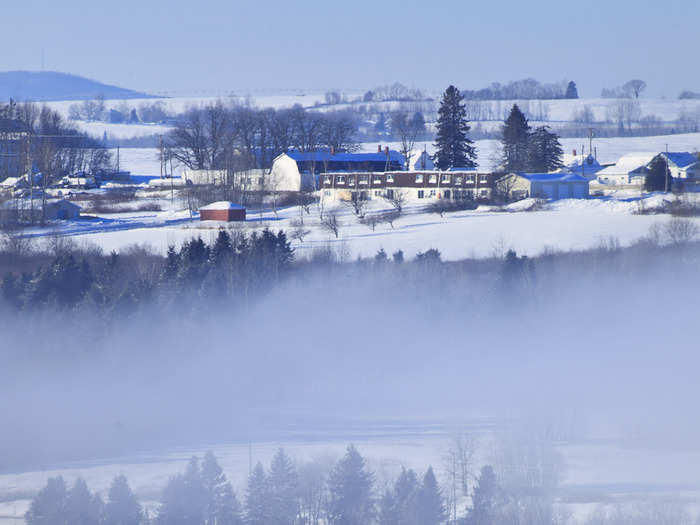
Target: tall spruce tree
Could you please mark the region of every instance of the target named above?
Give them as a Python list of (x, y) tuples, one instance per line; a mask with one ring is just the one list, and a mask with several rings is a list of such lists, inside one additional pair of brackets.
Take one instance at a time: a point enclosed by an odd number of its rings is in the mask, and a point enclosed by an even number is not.
[(378, 520), (379, 525), (401, 525), (401, 516), (395, 498), (394, 491), (390, 489), (386, 489), (379, 501)]
[(443, 95), (438, 114), (436, 142), (435, 144), (436, 152), (433, 157), (434, 165), (441, 170), (447, 170), (451, 168), (471, 168), (476, 167), (476, 151), (472, 140), (467, 136), (470, 129), (466, 116), (466, 112), (463, 97), (455, 86), (450, 85)]
[(201, 476), (205, 502), (205, 525), (234, 525), (241, 522), (240, 505), (227, 478), (212, 452), (208, 451), (204, 456), (201, 467)]
[(414, 471), (403, 468), (391, 489), (387, 489), (379, 502), (379, 519), (380, 525), (406, 525), (415, 523), (416, 517), (417, 496), (420, 488), (420, 484)]
[(577, 87), (574, 81), (570, 81), (567, 86), (565, 97), (567, 99), (578, 99), (579, 97), (577, 89)]
[(472, 495), (472, 504), (467, 513), (466, 522), (467, 525), (492, 525), (496, 522), (496, 518), (499, 506), (502, 502), (500, 495), (500, 491), (494, 471), (490, 465), (487, 465), (482, 468)]
[(133, 492), (129, 486), (126, 476), (121, 475), (114, 478), (109, 490), (104, 511), (104, 525), (140, 525), (144, 520), (144, 514), (142, 508)]
[(262, 464), (258, 462), (249, 477), (248, 481), (246, 499), (246, 508), (245, 512), (247, 525), (268, 525), (269, 512), (268, 503), (268, 486), (267, 477)]
[(170, 479), (164, 490), (156, 522), (157, 525), (204, 525), (206, 503), (198, 457), (192, 457), (184, 474), (179, 474)]
[(559, 137), (556, 133), (550, 132), (548, 126), (542, 126), (537, 128), (530, 135), (528, 140), (529, 144), (528, 151), (529, 157), (527, 169), (532, 172), (539, 173), (545, 173), (561, 169), (563, 166), (562, 158), (563, 154), (563, 149), (559, 141)]
[(64, 523), (72, 525), (99, 525), (102, 523), (103, 503), (99, 496), (91, 493), (86, 483), (82, 478), (78, 478), (67, 495), (64, 516)]
[(416, 496), (415, 515), (417, 518), (416, 522), (422, 525), (438, 525), (444, 523), (447, 519), (447, 513), (442, 494), (434, 474), (432, 467), (429, 467), (423, 478), (421, 486)]
[(373, 480), (373, 475), (367, 468), (365, 461), (353, 445), (349, 446), (345, 455), (335, 466), (330, 475), (328, 483), (329, 494), (328, 513), (328, 525), (365, 525), (373, 521), (375, 513), (374, 502), (372, 494)]
[(272, 461), (268, 477), (268, 491), (269, 499), (268, 503), (269, 511), (269, 525), (293, 525), (296, 519), (298, 512), (298, 502), (297, 498), (298, 490), (298, 476), (295, 468), (291, 460), (286, 454), (283, 449), (279, 449)]
[(644, 182), (644, 187), (645, 191), (667, 191), (671, 189), (672, 184), (672, 180), (666, 159), (663, 156), (659, 155), (653, 159), (649, 166)]
[(65, 523), (65, 515), (68, 492), (64, 479), (60, 476), (55, 478), (49, 478), (45, 487), (41, 489), (31, 502), (29, 509), (25, 514), (25, 520), (28, 525), (52, 525)]
[(504, 170), (510, 172), (524, 171), (528, 169), (529, 159), (529, 149), (530, 127), (526, 118), (516, 103), (514, 104), (508, 117), (505, 121), (502, 130), (502, 165)]

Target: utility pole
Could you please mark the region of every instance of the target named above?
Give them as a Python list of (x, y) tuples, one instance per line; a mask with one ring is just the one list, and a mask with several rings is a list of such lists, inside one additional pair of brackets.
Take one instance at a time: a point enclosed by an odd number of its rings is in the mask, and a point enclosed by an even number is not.
[(32, 173), (31, 150), (31, 136), (29, 132), (27, 132), (26, 141), (26, 164), (27, 176), (29, 185), (30, 193), (30, 224), (34, 224), (34, 211), (33, 188), (33, 177)]
[(173, 175), (172, 158), (172, 154), (169, 154), (170, 169), (171, 191), (171, 210), (175, 211), (174, 210), (174, 184)]

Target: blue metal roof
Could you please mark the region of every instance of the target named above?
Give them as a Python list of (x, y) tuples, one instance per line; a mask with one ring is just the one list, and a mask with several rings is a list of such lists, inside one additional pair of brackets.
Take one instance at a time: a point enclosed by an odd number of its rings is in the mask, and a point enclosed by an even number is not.
[(567, 173), (525, 173), (521, 172), (516, 174), (532, 182), (589, 182), (589, 179), (577, 174)]
[[(290, 151), (286, 154), (294, 160), (298, 162), (310, 161), (313, 162), (323, 162), (330, 161), (355, 163), (378, 162), (387, 162), (387, 156), (385, 152), (367, 153), (360, 153), (338, 152), (332, 154), (328, 151), (304, 152)], [(389, 161), (399, 163), (403, 165), (405, 161), (404, 157), (400, 152), (393, 150), (389, 150)]]
[(671, 162), (680, 168), (683, 168), (689, 166), (698, 162), (698, 157), (694, 154), (687, 152), (664, 152), (663, 154), (667, 160)]

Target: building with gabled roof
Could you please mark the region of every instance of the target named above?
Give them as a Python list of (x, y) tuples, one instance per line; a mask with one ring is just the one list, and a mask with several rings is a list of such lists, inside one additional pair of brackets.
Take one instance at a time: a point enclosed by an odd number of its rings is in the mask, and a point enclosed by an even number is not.
[(653, 152), (637, 152), (624, 155), (613, 165), (600, 170), (597, 174), (597, 181), (602, 184), (617, 185), (642, 185), (647, 171), (647, 167), (653, 159), (659, 153)]
[(500, 195), (508, 200), (518, 200), (529, 197), (553, 200), (568, 199), (584, 199), (589, 197), (589, 179), (578, 174), (566, 173), (509, 173), (496, 181), (496, 190)]
[(700, 161), (698, 154), (687, 152), (663, 152), (657, 155), (663, 157), (666, 161), (672, 178), (677, 179), (696, 179), (700, 178)]

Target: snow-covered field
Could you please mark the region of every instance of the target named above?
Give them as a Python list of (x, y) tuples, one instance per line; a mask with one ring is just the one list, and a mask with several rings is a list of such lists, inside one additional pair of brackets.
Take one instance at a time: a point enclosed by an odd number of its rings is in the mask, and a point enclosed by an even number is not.
[[(277, 449), (282, 446), (293, 458), (302, 462), (318, 458), (338, 459), (351, 441), (367, 458), (379, 487), (395, 477), (402, 466), (420, 471), (432, 464), (438, 476), (445, 479), (444, 458), (454, 429), (445, 426), (416, 424), (412, 426), (398, 425), (369, 426), (326, 434), (320, 433), (312, 438), (307, 436), (291, 437), (278, 441), (221, 444), (147, 453), (132, 456), (67, 464), (48, 470), (0, 474), (0, 525), (22, 523), (22, 515), (27, 510), (30, 497), (44, 485), (48, 477), (62, 475), (70, 484), (78, 477), (84, 478), (90, 487), (104, 495), (112, 479), (119, 474), (126, 474), (132, 487), (149, 509), (156, 509), (159, 493), (170, 476), (182, 471), (192, 455), (202, 455), (207, 449), (214, 452), (240, 498), (243, 494), (250, 462), (268, 464)], [(659, 496), (683, 492), (684, 496), (696, 501), (700, 494), (700, 450), (662, 450), (602, 440), (592, 440), (561, 446), (559, 450), (564, 458), (563, 494), (576, 515), (582, 515), (600, 502), (610, 502), (612, 498), (644, 498), (647, 493)], [(474, 467), (489, 461), (488, 432), (483, 429), (467, 429), (477, 446)]]
[[(695, 152), (700, 151), (700, 133), (679, 134), (645, 137), (622, 137), (594, 139), (593, 145), (596, 149), (598, 162), (603, 163), (614, 163), (622, 156), (629, 153), (655, 151), (682, 151)], [(495, 168), (499, 153), (500, 142), (496, 140), (477, 140), (475, 144), (477, 151), (479, 168), (487, 171)], [(560, 138), (564, 152), (570, 154), (574, 149), (580, 154), (584, 146), (587, 154), (589, 147), (588, 140), (579, 138)], [(421, 150), (426, 149), (429, 154), (434, 154), (434, 143), (429, 141), (415, 143), (415, 150)], [(362, 150), (376, 152), (379, 143), (362, 143)], [(400, 150), (402, 146), (396, 142), (387, 142), (380, 145)]]
[[(409, 206), (404, 215), (391, 226), (387, 224), (377, 225), (375, 231), (359, 223), (350, 206), (339, 205), (337, 209), (341, 225), (338, 238), (320, 227), (319, 210), (314, 206), (304, 220), (309, 233), (302, 241), (293, 241), (298, 258), (310, 257), (315, 249), (329, 247), (346, 258), (370, 257), (383, 248), (388, 254), (402, 249), (407, 258), (430, 248), (438, 249), (445, 260), (457, 260), (470, 257), (502, 256), (509, 249), (531, 256), (547, 251), (581, 250), (600, 246), (613, 238), (623, 246), (633, 243), (646, 235), (653, 224), (669, 220), (665, 215), (639, 215), (635, 213), (639, 208), (638, 198), (623, 194), (616, 198), (559, 201), (546, 205), (541, 211), (520, 211), (523, 203), (516, 203), (503, 210), (484, 205), (473, 211), (448, 212), (442, 217), (417, 206)], [(188, 214), (176, 200), (172, 209), (165, 193), (160, 201), (165, 211), (118, 213), (66, 222), (55, 229), (34, 230), (34, 235), (41, 236), (56, 231), (73, 236), (76, 241), (100, 245), (106, 252), (119, 251), (136, 244), (149, 246), (158, 253), (165, 253), (170, 245), (177, 245), (198, 235), (207, 241), (213, 240), (223, 223), (190, 219)], [(260, 212), (249, 211), (246, 223), (231, 223), (230, 227), (245, 228), (251, 230), (265, 227), (292, 232), (291, 221), (299, 218), (299, 207), (279, 209), (276, 216), (271, 210)], [(655, 195), (646, 199), (646, 209), (658, 205), (663, 196)], [(371, 201), (375, 210), (388, 206), (382, 201)]]
[[(126, 103), (130, 108), (137, 108), (143, 104), (162, 103), (168, 112), (173, 114), (180, 113), (190, 107), (194, 107), (218, 101), (229, 102), (248, 102), (255, 106), (277, 108), (290, 107), (296, 104), (306, 107), (312, 107), (324, 101), (324, 93), (306, 93), (301, 92), (292, 94), (258, 94), (232, 93), (219, 96), (200, 96), (121, 100), (105, 100), (107, 109), (116, 108)], [(611, 106), (616, 103), (616, 99), (588, 98), (572, 100), (508, 100), (479, 102), (491, 106), (493, 115), (504, 115), (515, 102), (535, 116), (544, 114), (546, 120), (535, 124), (571, 122), (575, 113), (579, 112), (586, 106), (590, 108), (596, 121), (604, 121), (608, 119)], [(677, 120), (681, 114), (698, 115), (700, 111), (700, 100), (682, 100), (672, 99), (642, 98), (638, 100), (642, 116), (656, 116), (662, 121), (671, 122)], [(112, 124), (100, 122), (86, 122), (78, 121), (77, 125), (83, 130), (97, 137), (102, 137), (105, 132), (112, 138), (123, 139), (167, 132), (168, 126), (129, 124)], [(80, 102), (72, 101), (52, 101), (45, 103), (67, 117), (70, 106)], [(494, 120), (480, 121), (480, 125), (485, 129), (492, 130), (500, 126), (501, 117)], [(338, 110), (346, 108), (349, 104), (340, 104), (332, 106), (320, 106), (319, 111)], [(383, 110), (389, 111), (397, 106), (396, 102), (374, 103)], [(418, 103), (421, 107), (429, 108), (435, 105), (439, 99), (439, 94), (435, 94), (435, 101)], [(346, 93), (350, 99), (362, 94), (358, 92)]]

